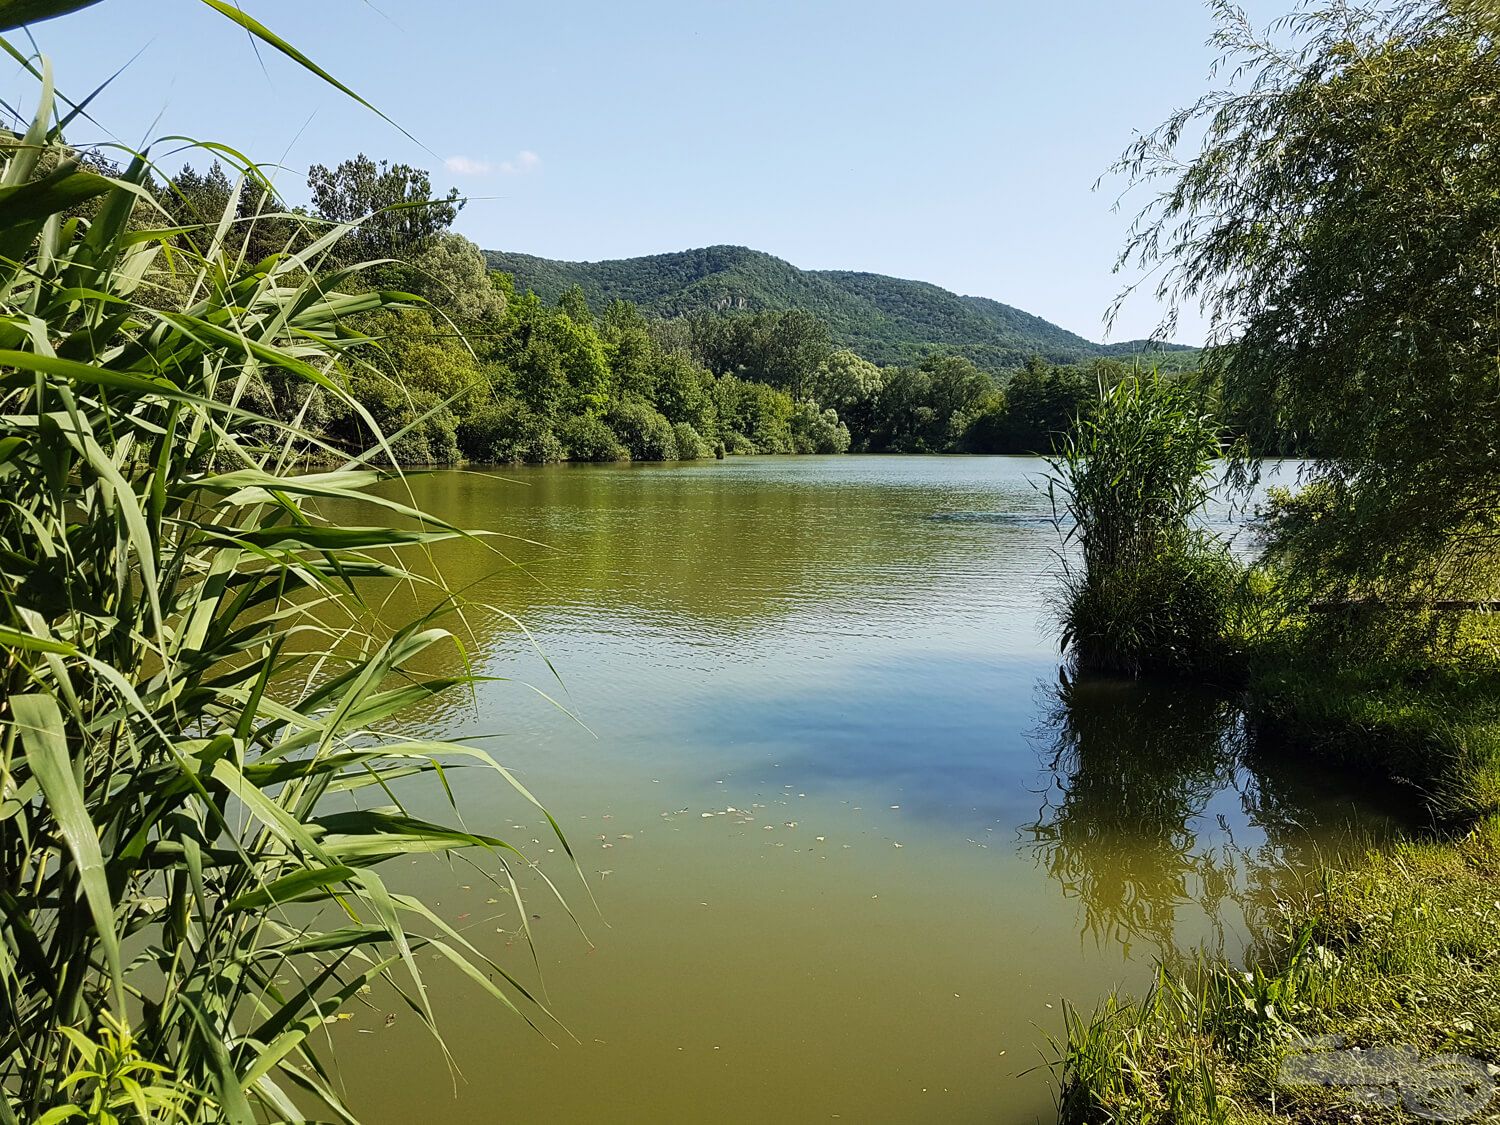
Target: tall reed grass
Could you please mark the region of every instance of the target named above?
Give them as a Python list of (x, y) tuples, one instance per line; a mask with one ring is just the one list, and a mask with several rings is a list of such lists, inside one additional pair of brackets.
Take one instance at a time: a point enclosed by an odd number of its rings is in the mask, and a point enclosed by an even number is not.
[[(436, 1034), (437, 1014), (420, 966), (440, 958), (501, 1005), (539, 1023), (546, 1015), (526, 987), (416, 897), (393, 890), (379, 872), (391, 860), (468, 851), (517, 900), (532, 863), (507, 840), (411, 814), (401, 796), (414, 785), (453, 798), (452, 769), (496, 771), (523, 802), (535, 800), (504, 768), (474, 746), (399, 734), (400, 716), (421, 701), (470, 688), (476, 679), (445, 619), (457, 603), (435, 588), (439, 610), (393, 628), (382, 626), (363, 596), (383, 582), (435, 586), (402, 552), (467, 533), (394, 500), (374, 464), (395, 434), (353, 453), (325, 446), (299, 422), (320, 395), (362, 413), (343, 379), (365, 341), (346, 326), (349, 316), (408, 303), (402, 294), (360, 290), (361, 266), (327, 271), (325, 257), (349, 228), (297, 229), (281, 253), (246, 261), (233, 198), (223, 216), (191, 231), (167, 227), (154, 201), (147, 155), (131, 155), (123, 172), (101, 171), (63, 141), (79, 110), (60, 111), (47, 64), (36, 60), (37, 112), (24, 132), (0, 136), (0, 1121), (354, 1121), (326, 1056), (324, 1025), (374, 981), (385, 980)], [(319, 503), (354, 498), (384, 513), (380, 526), (339, 526), (319, 516)], [(444, 645), (451, 675), (422, 671)], [(308, 452), (329, 466), (309, 471)]]
[(1061, 587), (1056, 599), (1063, 646), (1080, 670), (1136, 676), (1153, 672), (1206, 673), (1223, 665), (1225, 630), (1233, 608), (1236, 569), (1224, 545), (1194, 524), (1212, 495), (1212, 466), (1222, 449), (1217, 424), (1187, 387), (1151, 373), (1101, 386), (1096, 406), (1078, 419), (1049, 464), (1048, 493), (1063, 540)]

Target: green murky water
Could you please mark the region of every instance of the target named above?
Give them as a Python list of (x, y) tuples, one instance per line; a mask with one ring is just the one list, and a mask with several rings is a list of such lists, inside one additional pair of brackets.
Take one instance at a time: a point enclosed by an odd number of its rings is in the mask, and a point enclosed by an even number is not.
[[(429, 729), (477, 735), (553, 809), (575, 845), (599, 906), (596, 914), (538, 820), (493, 782), (468, 776), (457, 786), (470, 828), (521, 841), (565, 889), (588, 939), (539, 885), (528, 896), (548, 1001), (566, 1029), (544, 1038), (434, 965), (435, 1001), (458, 1075), (455, 1083), (431, 1038), (385, 998), (331, 1030), (354, 1103), (369, 1122), (980, 1122), (1005, 1124), (1051, 1120), (1047, 1038), (1060, 1032), (1062, 997), (1087, 1009), (1111, 986), (1143, 984), (1162, 949), (1242, 948), (1267, 889), (1381, 821), (1337, 786), (1247, 767), (1234, 709), (1190, 692), (1098, 683), (1062, 690), (1044, 607), (1057, 540), (1029, 458), (849, 458), (743, 459), (684, 466), (559, 467), (494, 474), (439, 473), (413, 481), (418, 503), (461, 525), (506, 532), (505, 559), (465, 543), (438, 552), (444, 574), (476, 603), (474, 657), (483, 672), (509, 678), (482, 688), (475, 706), (425, 716)], [(414, 865), (408, 876), (473, 940), (530, 983), (539, 978), (504, 901), (474, 868)], [(559, 687), (538, 651), (502, 614), (521, 619), (563, 680)], [(564, 702), (588, 730), (526, 685)]]

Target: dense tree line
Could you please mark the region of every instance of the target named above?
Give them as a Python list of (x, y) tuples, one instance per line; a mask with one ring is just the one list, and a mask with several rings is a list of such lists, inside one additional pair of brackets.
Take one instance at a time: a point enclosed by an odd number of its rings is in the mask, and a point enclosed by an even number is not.
[(986, 370), (1002, 372), (1017, 368), (1035, 353), (1054, 363), (1084, 363), (1096, 358), (1136, 359), (1174, 370), (1197, 366), (1196, 350), (1138, 340), (1099, 345), (1023, 310), (984, 298), (963, 296), (932, 284), (869, 273), (804, 270), (770, 254), (738, 246), (722, 245), (649, 256), (596, 262), (567, 262), (493, 250), (485, 253), (490, 266), (513, 274), (520, 288), (533, 288), (548, 301), (577, 284), (597, 309), (617, 298), (636, 302), (649, 317), (671, 317), (731, 311), (810, 313), (826, 324), (836, 347), (851, 349), (883, 366), (913, 364), (935, 353), (961, 354)]
[[(409, 297), (353, 321), (379, 345), (343, 372), (360, 411), (300, 388), (292, 397), (267, 385), (261, 403), (343, 448), (367, 450), (380, 432), (393, 459), (410, 464), (693, 459), (725, 454), (877, 452), (1047, 452), (1098, 394), (1133, 370), (1123, 361), (1103, 357), (1081, 366), (1057, 366), (1035, 355), (1020, 369), (995, 375), (956, 355), (930, 355), (910, 364), (879, 366), (848, 349), (836, 348), (827, 321), (807, 310), (719, 311), (663, 318), (619, 298), (599, 307), (578, 284), (562, 290), (552, 302), (517, 288), (510, 274), (488, 269), (482, 251), (450, 229), (464, 202), (453, 193), (436, 197), (426, 171), (360, 157), (310, 170), (311, 217), (331, 231), (359, 221), (358, 238), (333, 241), (323, 262), (335, 274), (355, 260), (384, 263), (362, 272), (363, 284)], [(250, 261), (288, 249), (276, 240), (313, 237), (300, 215), (280, 226), (264, 217), (279, 206), (263, 184), (233, 184), (217, 163), (203, 173), (185, 167), (159, 197), (188, 229), (181, 237), (203, 243), (217, 239)], [(228, 211), (238, 218), (226, 227), (216, 219)]]

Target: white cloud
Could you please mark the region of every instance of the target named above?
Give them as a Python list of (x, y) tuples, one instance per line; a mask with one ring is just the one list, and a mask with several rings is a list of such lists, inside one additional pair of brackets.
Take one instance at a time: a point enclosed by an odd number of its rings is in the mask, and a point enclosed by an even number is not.
[(459, 175), (485, 175), (492, 171), (492, 165), (487, 162), (478, 160), (462, 155), (455, 155), (448, 158), (444, 161), (447, 171)]
[(498, 172), (503, 175), (511, 176), (528, 174), (539, 169), (542, 163), (538, 154), (529, 150), (522, 150), (513, 157), (497, 164), (463, 155), (450, 156), (444, 162), (446, 168), (450, 173), (461, 176), (483, 176)]
[(499, 165), (499, 169), (503, 174), (512, 175), (523, 175), (537, 170), (541, 164), (541, 159), (536, 153), (529, 150), (522, 150), (513, 159), (504, 161)]

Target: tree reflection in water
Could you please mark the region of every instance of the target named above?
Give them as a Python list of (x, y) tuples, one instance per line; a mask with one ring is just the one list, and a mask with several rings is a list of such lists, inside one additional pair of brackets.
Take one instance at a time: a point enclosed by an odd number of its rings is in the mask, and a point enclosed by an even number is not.
[(1303, 762), (1267, 762), (1251, 752), (1242, 712), (1235, 697), (1186, 685), (1065, 678), (1047, 690), (1050, 702), (1039, 738), (1053, 778), (1028, 842), (1040, 864), (1083, 909), (1083, 936), (1130, 951), (1134, 942), (1147, 941), (1158, 956), (1169, 957), (1206, 944), (1213, 952), (1224, 952), (1227, 931), (1247, 940), (1273, 926), (1276, 900), (1342, 854), (1358, 851), (1406, 826), (1388, 808), (1382, 811), (1366, 792), (1350, 791), (1347, 780)]
[(1238, 884), (1238, 856), (1226, 817), (1206, 818), (1210, 798), (1236, 784), (1244, 733), (1239, 709), (1222, 695), (1182, 687), (1096, 679), (1064, 680), (1053, 694), (1044, 733), (1054, 781), (1031, 833), (1038, 862), (1084, 910), (1084, 935), (1129, 949), (1138, 940), (1148, 941), (1163, 955), (1175, 948), (1179, 913), (1183, 905), (1196, 902), (1219, 945), (1224, 937), (1223, 907)]

